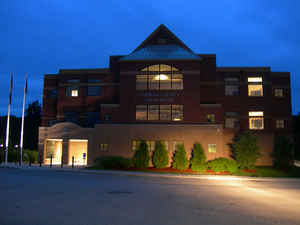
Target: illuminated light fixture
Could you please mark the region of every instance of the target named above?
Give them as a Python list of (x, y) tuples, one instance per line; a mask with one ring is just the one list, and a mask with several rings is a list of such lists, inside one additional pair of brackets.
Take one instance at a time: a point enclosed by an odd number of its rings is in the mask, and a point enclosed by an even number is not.
[(77, 97), (78, 95), (78, 90), (72, 90), (71, 95), (73, 97)]
[(174, 118), (173, 121), (181, 121), (181, 119), (179, 118)]
[(249, 112), (249, 116), (263, 116), (264, 115), (263, 111), (251, 111), (253, 112)]
[(248, 81), (249, 83), (254, 82), (262, 82), (262, 77), (248, 77)]
[(154, 78), (154, 80), (167, 80), (170, 78), (168, 76), (164, 74), (159, 74), (161, 75), (156, 75)]
[(63, 139), (47, 139), (47, 141), (63, 141)]
[(73, 142), (88, 142), (88, 140), (84, 139), (71, 139), (68, 141)]

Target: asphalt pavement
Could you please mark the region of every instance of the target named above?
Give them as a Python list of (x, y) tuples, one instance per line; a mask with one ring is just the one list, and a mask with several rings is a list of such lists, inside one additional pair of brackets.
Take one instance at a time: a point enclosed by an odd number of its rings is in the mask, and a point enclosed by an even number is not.
[(278, 224), (287, 225), (300, 224), (300, 180), (294, 179), (252, 179), (221, 176), (210, 176), (199, 179), (188, 177), (156, 176), (135, 176), (106, 173), (101, 174), (76, 172), (65, 170), (0, 168), (0, 225), (92, 225), (172, 225), (176, 224), (181, 225), (197, 224), (210, 225), (230, 225)]

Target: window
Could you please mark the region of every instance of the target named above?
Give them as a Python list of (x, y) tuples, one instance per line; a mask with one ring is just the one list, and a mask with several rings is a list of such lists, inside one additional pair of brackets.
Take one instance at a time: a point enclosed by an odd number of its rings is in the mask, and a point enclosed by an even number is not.
[(147, 105), (136, 105), (136, 120), (147, 120)]
[(225, 78), (225, 96), (238, 96), (239, 94), (239, 79), (237, 78)]
[(89, 86), (88, 89), (88, 96), (101, 96), (101, 87), (99, 86)]
[(159, 120), (159, 105), (148, 105), (148, 120)]
[(216, 153), (217, 151), (217, 145), (215, 144), (208, 144), (208, 153)]
[(282, 88), (275, 88), (274, 91), (274, 96), (277, 97), (283, 97), (283, 94), (284, 92)]
[(215, 123), (215, 114), (207, 114), (207, 119), (209, 123)]
[(110, 114), (105, 114), (104, 117), (104, 121), (111, 121), (112, 119), (112, 115)]
[(136, 120), (156, 120), (171, 121), (171, 120), (175, 121), (179, 121), (183, 120), (183, 105), (136, 105)]
[(132, 149), (131, 147), (132, 152), (134, 152), (139, 148), (141, 141), (139, 140), (133, 140), (132, 143)]
[(99, 79), (88, 79), (88, 83), (100, 83), (102, 81)]
[(240, 124), (239, 126), (239, 114), (235, 112), (225, 112), (225, 127), (228, 128), (239, 128)]
[(66, 112), (65, 115), (65, 121), (68, 122), (77, 123), (78, 117), (78, 113), (76, 112)]
[[(149, 152), (154, 152), (155, 148), (155, 143), (156, 145), (157, 141), (149, 140), (144, 141), (146, 142)], [(131, 147), (132, 152), (135, 152), (139, 147), (142, 141), (143, 140), (133, 140), (132, 143), (132, 149)], [(167, 141), (163, 141), (161, 142), (165, 145), (166, 149), (167, 151), (168, 149), (168, 143)]]
[(96, 124), (100, 123), (100, 113), (98, 112), (87, 112), (86, 115), (86, 126), (88, 127), (92, 127)]
[(264, 112), (262, 111), (253, 111), (249, 112), (249, 129), (258, 130), (263, 130), (264, 128)]
[(146, 142), (149, 152), (153, 152), (155, 149), (155, 143), (157, 142), (153, 141), (146, 141)]
[(52, 98), (56, 98), (57, 96), (57, 90), (55, 89), (51, 89), (53, 90), (49, 90), (48, 93), (48, 97)]
[(67, 81), (69, 83), (79, 83), (81, 81), (78, 79), (72, 79)]
[(172, 120), (175, 121), (179, 121), (183, 120), (183, 105), (172, 105)]
[(262, 77), (248, 77), (248, 96), (263, 96), (263, 92)]
[(178, 90), (182, 90), (183, 88), (183, 77), (181, 73), (180, 73), (178, 69), (172, 66), (163, 64), (159, 64), (155, 65), (152, 65), (145, 68), (140, 71), (144, 73), (136, 76), (136, 89), (139, 90), (171, 90), (173, 89)]
[(70, 86), (72, 87), (67, 87), (66, 90), (66, 96), (78, 97), (79, 93), (79, 87), (78, 87)]
[(160, 105), (160, 120), (171, 120), (171, 105)]
[(56, 120), (50, 120), (49, 122), (48, 120), (48, 125), (51, 126), (56, 124)]
[(285, 125), (284, 120), (276, 120), (276, 128), (284, 128)]
[(102, 143), (98, 146), (100, 147), (100, 151), (105, 152), (109, 151), (108, 150), (108, 144)]

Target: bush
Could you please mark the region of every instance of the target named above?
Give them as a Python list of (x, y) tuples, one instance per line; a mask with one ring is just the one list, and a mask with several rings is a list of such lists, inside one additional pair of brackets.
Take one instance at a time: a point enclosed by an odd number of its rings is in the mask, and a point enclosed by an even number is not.
[(169, 162), (168, 152), (164, 143), (160, 141), (157, 141), (155, 144), (155, 148), (152, 159), (154, 167), (157, 168), (166, 168)]
[(24, 162), (35, 163), (39, 162), (38, 161), (38, 153), (37, 151), (29, 150), (23, 150), (22, 158)]
[(133, 162), (135, 168), (145, 168), (149, 167), (149, 163), (150, 159), (149, 154), (148, 147), (145, 141), (141, 141), (141, 142), (136, 152), (135, 153), (134, 157)]
[(195, 143), (194, 146), (192, 153), (191, 164), (191, 169), (194, 171), (201, 171), (201, 172), (205, 171), (207, 166), (205, 164), (206, 160), (206, 156), (204, 152), (201, 144), (199, 143)]
[(180, 170), (184, 170), (188, 168), (189, 162), (186, 156), (186, 152), (183, 144), (178, 144), (175, 152), (173, 158), (172, 168), (178, 169)]
[(246, 168), (250, 169), (254, 169), (257, 159), (261, 156), (260, 151), (260, 149), (257, 143), (257, 137), (250, 134), (250, 133), (246, 132), (241, 134), (236, 138), (234, 143), (232, 145), (233, 156), (241, 170)]
[(233, 160), (225, 158), (216, 158), (216, 159), (209, 162), (208, 163), (208, 167), (215, 172), (224, 172), (226, 171), (232, 173), (236, 172), (238, 168), (237, 163)]
[(131, 160), (127, 158), (124, 158), (120, 156), (104, 156), (102, 157), (98, 157), (95, 161), (96, 167), (97, 167), (101, 169), (126, 169), (130, 167), (131, 165)]
[(276, 136), (274, 140), (274, 149), (272, 154), (273, 162), (274, 166), (278, 168), (285, 168), (289, 167), (293, 165), (293, 155), (294, 147), (289, 138), (285, 136)]

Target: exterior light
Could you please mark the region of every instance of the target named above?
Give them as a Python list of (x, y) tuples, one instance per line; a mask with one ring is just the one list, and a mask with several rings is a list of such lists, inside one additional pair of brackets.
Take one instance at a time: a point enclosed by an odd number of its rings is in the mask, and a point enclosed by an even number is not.
[(251, 111), (250, 113), (249, 111), (249, 116), (263, 116), (264, 112), (263, 114), (263, 111)]
[(179, 118), (174, 118), (173, 121), (181, 121), (181, 119)]
[(248, 77), (248, 82), (252, 83), (253, 82), (262, 82), (262, 77)]
[(17, 148), (20, 146), (16, 145), (13, 147)]
[(168, 76), (164, 74), (161, 74), (156, 76), (155, 75), (154, 80), (169, 80), (169, 77)]
[(1, 149), (3, 147), (5, 146), (2, 144), (0, 144)]

